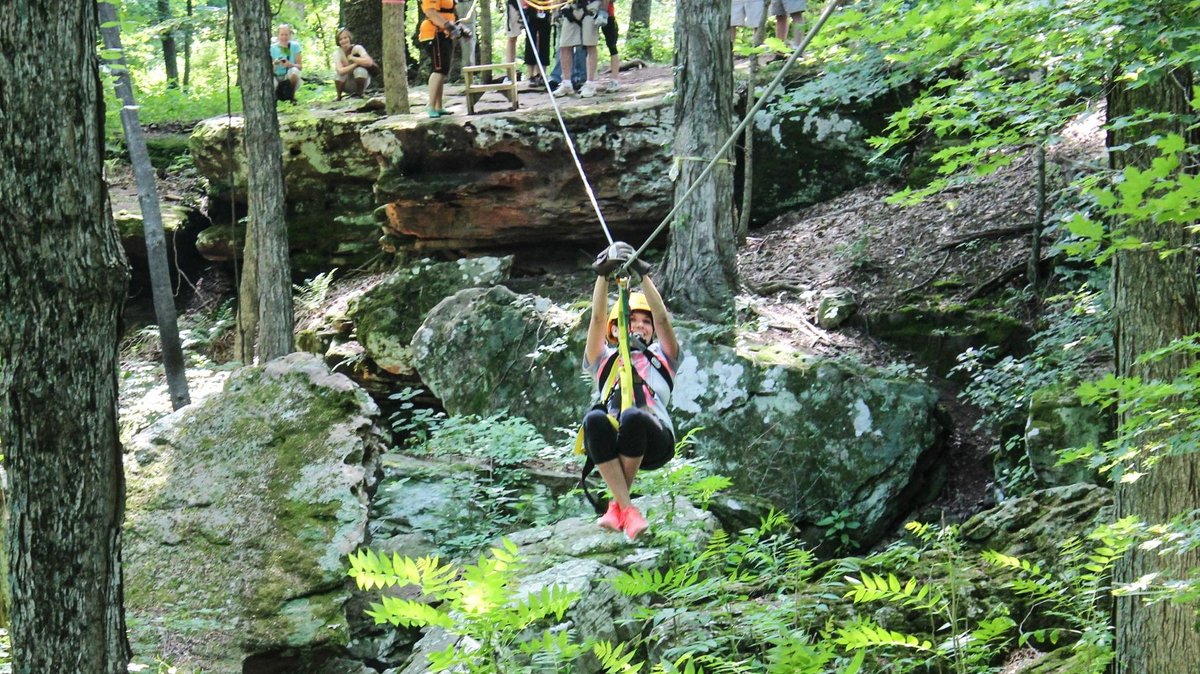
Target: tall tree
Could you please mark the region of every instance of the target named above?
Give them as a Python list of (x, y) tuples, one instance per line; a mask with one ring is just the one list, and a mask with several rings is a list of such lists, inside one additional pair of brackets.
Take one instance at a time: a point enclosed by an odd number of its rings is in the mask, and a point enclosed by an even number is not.
[[(652, 5), (652, 0), (631, 0), (629, 4), (629, 17), (626, 35), (644, 38), (649, 36)], [(627, 58), (638, 58), (647, 59), (651, 58), (650, 41), (643, 39), (635, 40), (633, 46), (629, 46), (629, 41), (627, 36), (626, 45)]]
[[(1194, 238), (1185, 227), (1149, 219), (1128, 223), (1128, 233), (1148, 245), (1117, 253), (1113, 266), (1113, 281), (1117, 367), (1118, 375), (1170, 382), (1194, 361), (1185, 355), (1141, 363), (1136, 357), (1200, 330), (1200, 303), (1197, 296), (1196, 257), (1193, 250)], [(1200, 635), (1195, 604), (1146, 603), (1139, 597), (1119, 597), (1116, 602), (1117, 672), (1121, 674), (1172, 674), (1200, 664)], [(1147, 167), (1159, 154), (1156, 148), (1134, 142), (1153, 134), (1175, 133), (1196, 142), (1195, 132), (1187, 131), (1194, 82), (1190, 69), (1180, 68), (1152, 83), (1132, 88), (1125, 84), (1114, 85), (1107, 99), (1110, 120), (1143, 111), (1160, 113), (1151, 124), (1111, 129), (1108, 139), (1112, 168)], [(1146, 473), (1133, 482), (1120, 481), (1115, 491), (1118, 517), (1133, 515), (1149, 523), (1169, 522), (1175, 516), (1200, 509), (1200, 454), (1164, 455), (1154, 468), (1133, 467)], [(1166, 554), (1134, 548), (1117, 569), (1117, 582), (1131, 583), (1153, 572), (1181, 579), (1200, 566), (1200, 550), (1182, 554)], [(1179, 252), (1164, 258), (1148, 244), (1160, 241)], [(1194, 158), (1181, 162), (1185, 167), (1194, 163)]]
[[(250, 363), (255, 355), (263, 361), (279, 357), (293, 351), (293, 326), (292, 287), (285, 215), (285, 199), (281, 142), (275, 104), (274, 83), (269, 52), (270, 10), (267, 0), (232, 0), (231, 7), (238, 53), (239, 81), (242, 92), (244, 115), (243, 133), (248, 171), (247, 199), (248, 215), (246, 252), (243, 260), (242, 309), (249, 302), (257, 302), (257, 329), (247, 334), (242, 333), (242, 363)], [(255, 344), (252, 351), (247, 343)]]
[(5, 542), (12, 602), (11, 625), (14, 671), (20, 674), (52, 672), (124, 673), (127, 666), (121, 561), (124, 486), (117, 420), (118, 325), (128, 281), (128, 269), (106, 203), (102, 172), (103, 146), (103, 102), (96, 49), (97, 23), (95, 3), (46, 0), (10, 0), (0, 14), (0, 183), (0, 299), (0, 441), (5, 455), (9, 520)]
[(386, 0), (382, 3), (385, 36), (382, 55), (384, 67), (385, 110), (389, 114), (408, 114), (410, 110), (408, 98), (405, 17), (405, 3), (394, 0)]
[(177, 58), (177, 48), (174, 28), (170, 26), (171, 16), (169, 0), (157, 0), (156, 5), (158, 22), (167, 25), (161, 35), (161, 43), (167, 80), (170, 86), (178, 86), (179, 78)]
[[(356, 43), (363, 45), (372, 56), (378, 58), (382, 56), (384, 47), (383, 28), (383, 8), (380, 0), (341, 0), (340, 9), (341, 25), (349, 29), (354, 36)], [(327, 49), (322, 49), (311, 53), (322, 53), (326, 51), (332, 51), (334, 45), (329, 45)], [(403, 39), (403, 30), (401, 30), (400, 38)]]
[(115, 90), (122, 103), (121, 118), (131, 162), (136, 179), (150, 274), (153, 299), (169, 393), (173, 408), (178, 409), (190, 403), (184, 358), (180, 339), (155, 175), (150, 159), (144, 133), (140, 125), (133, 92), (132, 81), (121, 46), (117, 9), (112, 3), (103, 0), (97, 3), (109, 66), (115, 78)]
[[(732, 57), (729, 46), (728, 27), (730, 12), (730, 0), (679, 0), (676, 12), (675, 43), (674, 153), (677, 172), (675, 198), (678, 202), (731, 134), (733, 99)], [(731, 307), (736, 285), (733, 197), (733, 170), (730, 161), (720, 161), (680, 208), (671, 226), (671, 238), (663, 283), (674, 304), (690, 309), (721, 310)]]

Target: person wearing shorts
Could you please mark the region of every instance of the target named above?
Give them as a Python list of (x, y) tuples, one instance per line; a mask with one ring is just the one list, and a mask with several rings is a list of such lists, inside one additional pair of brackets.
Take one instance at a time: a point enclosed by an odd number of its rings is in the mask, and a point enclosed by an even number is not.
[[(601, 4), (600, 0), (574, 0), (559, 10), (559, 53), (563, 73), (570, 73), (572, 68), (574, 47), (582, 45), (586, 50), (586, 79), (579, 92), (581, 97), (588, 98), (595, 96), (596, 92), (595, 75), (597, 59), (598, 30), (595, 19)], [(561, 97), (574, 93), (574, 86), (566, 77), (553, 92), (554, 97)]]
[(607, 90), (611, 92), (619, 90), (619, 83), (620, 61), (618, 50), (618, 26), (615, 16), (615, 4), (612, 0), (608, 0), (597, 15), (597, 21), (600, 25), (610, 57), (610, 78)]
[(452, 114), (444, 108), (443, 96), (445, 79), (449, 72), (453, 42), (451, 35), (456, 27), (455, 0), (421, 0), (421, 7), (424, 17), (419, 27), (418, 39), (422, 47), (429, 55), (432, 66), (429, 82), (428, 104), (426, 108), (429, 118), (435, 118)]
[(336, 95), (336, 100), (340, 100), (346, 95), (353, 97), (362, 97), (370, 83), (370, 74), (368, 68), (374, 66), (374, 61), (362, 45), (354, 44), (352, 32), (342, 27), (336, 34), (337, 47), (334, 51), (332, 57)]
[(301, 74), (302, 64), (300, 43), (292, 39), (293, 33), (291, 26), (287, 24), (281, 24), (277, 30), (276, 40), (272, 41), (270, 45), (270, 53), (272, 60), (274, 77), (277, 84), (285, 80), (289, 81), (292, 87), (293, 95), (292, 103), (296, 102), (294, 96), (299, 90), (301, 83)]
[(761, 22), (764, 0), (732, 0), (731, 7), (730, 36), (731, 43), (736, 40), (736, 32), (738, 28), (749, 28), (753, 31), (757, 29)]
[(792, 38), (790, 44), (794, 47), (799, 45), (801, 40), (801, 32), (803, 27), (802, 18), (803, 13), (807, 8), (807, 0), (771, 0), (770, 14), (776, 18), (775, 31), (777, 39), (787, 42), (788, 36), (788, 23), (790, 17)]

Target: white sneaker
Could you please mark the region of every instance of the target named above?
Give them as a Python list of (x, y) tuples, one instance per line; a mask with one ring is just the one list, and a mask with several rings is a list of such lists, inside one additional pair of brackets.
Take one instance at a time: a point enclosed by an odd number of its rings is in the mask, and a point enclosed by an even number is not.
[(575, 92), (574, 87), (570, 80), (567, 79), (562, 81), (556, 89), (551, 93), (555, 97), (562, 97), (576, 93)]
[(508, 85), (512, 83), (509, 77), (505, 76), (500, 82), (500, 84)]
[(580, 90), (580, 96), (583, 98), (590, 98), (596, 96), (596, 85), (594, 81), (588, 80), (582, 86)]
[(620, 84), (618, 80), (614, 79), (609, 81), (606, 90), (608, 92), (616, 92), (620, 90)]

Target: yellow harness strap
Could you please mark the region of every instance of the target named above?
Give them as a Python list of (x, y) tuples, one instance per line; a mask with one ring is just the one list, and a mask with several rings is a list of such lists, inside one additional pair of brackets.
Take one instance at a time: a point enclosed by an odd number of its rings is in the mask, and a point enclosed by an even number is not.
[[(618, 278), (618, 298), (619, 306), (617, 322), (618, 330), (618, 367), (611, 370), (605, 384), (600, 388), (602, 404), (606, 401), (614, 385), (619, 379), (621, 388), (621, 412), (634, 405), (634, 397), (632, 371), (628, 334), (628, 278)], [(585, 454), (584, 430), (582, 424), (576, 436), (574, 454)], [(611, 414), (607, 414), (608, 418), (615, 430), (619, 430), (619, 419)]]

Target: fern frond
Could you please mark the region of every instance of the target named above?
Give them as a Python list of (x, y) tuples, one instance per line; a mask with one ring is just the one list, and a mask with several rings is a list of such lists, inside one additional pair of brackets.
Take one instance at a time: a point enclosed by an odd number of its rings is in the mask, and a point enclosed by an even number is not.
[(637, 652), (621, 643), (615, 645), (603, 639), (593, 644), (592, 651), (601, 665), (605, 674), (637, 674), (641, 671), (643, 664), (639, 663), (635, 665), (631, 663)]
[(366, 612), (379, 624), (386, 622), (394, 625), (406, 627), (415, 627), (436, 626), (448, 629), (453, 628), (454, 622), (450, 616), (425, 603), (388, 596), (383, 596), (380, 603), (371, 603), (371, 609)]
[(929, 585), (919, 582), (913, 577), (903, 584), (894, 574), (882, 575), (863, 572), (858, 578), (846, 575), (845, 580), (853, 586), (844, 596), (851, 599), (855, 603), (864, 603), (872, 601), (887, 601), (926, 610), (934, 609), (942, 600), (942, 595)]
[(889, 646), (901, 647), (924, 652), (933, 652), (934, 648), (930, 641), (920, 639), (916, 636), (890, 630), (869, 622), (862, 622), (838, 630), (835, 642), (850, 650), (866, 648)]
[(554, 615), (556, 620), (561, 621), (565, 613), (575, 601), (579, 599), (580, 593), (572, 591), (561, 585), (554, 585), (547, 587), (543, 587), (540, 592), (530, 594), (514, 607), (517, 613), (518, 622), (522, 627), (530, 625), (547, 616)]
[(659, 569), (648, 570), (636, 569), (620, 574), (610, 581), (615, 589), (622, 594), (628, 596), (635, 596), (649, 594), (663, 595), (671, 591), (694, 584), (698, 578), (698, 574), (691, 570), (683, 567), (672, 567), (665, 574)]

